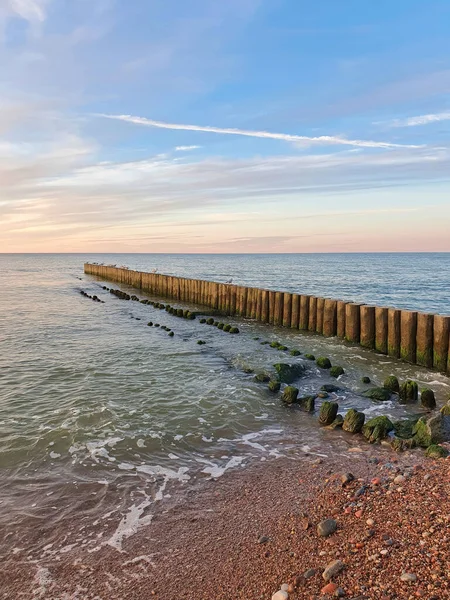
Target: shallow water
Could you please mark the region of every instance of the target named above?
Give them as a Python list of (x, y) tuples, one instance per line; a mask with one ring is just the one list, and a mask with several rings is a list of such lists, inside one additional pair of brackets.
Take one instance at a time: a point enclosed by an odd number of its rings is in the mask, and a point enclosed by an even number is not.
[[(373, 403), (357, 395), (366, 388), (359, 380), (366, 374), (377, 384), (393, 372), (403, 379), (408, 377), (433, 387), (441, 404), (450, 390), (447, 377), (322, 337), (275, 328), (240, 319), (226, 319), (240, 328), (240, 335), (231, 335), (196, 321), (186, 321), (149, 306), (121, 300), (102, 290), (101, 282), (82, 273), (85, 260), (129, 265), (135, 268), (220, 280), (233, 276), (234, 282), (346, 298), (371, 302), (448, 313), (449, 255), (373, 255), (226, 256), (158, 256), (4, 255), (0, 257), (0, 532), (4, 552), (49, 552), (49, 543), (63, 551), (66, 543), (61, 533), (76, 517), (85, 520), (77, 542), (92, 550), (104, 542), (119, 550), (127, 536), (151, 520), (151, 504), (174, 492), (173, 481), (187, 487), (199, 478), (218, 477), (231, 468), (243, 468), (251, 461), (308, 453), (324, 455), (335, 441), (345, 448), (362, 442), (341, 432), (318, 430), (316, 418), (286, 406), (243, 369), (270, 370), (276, 361), (305, 363), (306, 373), (296, 384), (303, 396), (316, 391), (325, 383), (337, 383), (312, 363), (260, 344), (262, 340), (277, 340), (304, 353), (329, 356), (334, 364), (341, 364), (347, 372), (338, 382), (343, 390), (331, 396), (338, 400), (342, 412), (353, 406), (371, 415), (388, 413), (395, 417), (420, 409)], [(89, 526), (103, 518), (118, 524), (114, 534), (106, 540), (89, 539)], [(176, 333), (172, 339), (160, 328), (146, 326), (150, 320), (170, 327)], [(102, 305), (80, 295), (81, 289), (104, 300)], [(421, 282), (420, 293), (413, 296), (410, 291), (414, 283)], [(129, 289), (143, 299), (147, 295)]]

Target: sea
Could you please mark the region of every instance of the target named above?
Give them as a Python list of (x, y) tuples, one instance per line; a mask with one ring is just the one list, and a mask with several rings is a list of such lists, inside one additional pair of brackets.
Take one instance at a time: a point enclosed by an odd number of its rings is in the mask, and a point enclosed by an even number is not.
[[(319, 428), (316, 416), (283, 405), (279, 396), (254, 379), (257, 372), (272, 372), (275, 362), (302, 363), (306, 371), (295, 384), (303, 395), (316, 394), (322, 385), (333, 383), (340, 388), (329, 396), (338, 402), (342, 414), (351, 407), (364, 411), (368, 417), (386, 413), (396, 420), (422, 409), (390, 403), (376, 404), (360, 395), (368, 388), (360, 379), (367, 375), (375, 386), (393, 373), (403, 380), (409, 377), (434, 390), (439, 404), (445, 403), (450, 392), (450, 378), (342, 342), (233, 317), (226, 320), (241, 330), (234, 336), (202, 323), (178, 318), (149, 305), (124, 301), (104, 290), (103, 285), (163, 302), (140, 291), (85, 275), (82, 264), (89, 261), (182, 276), (234, 283), (450, 315), (450, 253), (406, 254), (259, 254), (255, 255), (105, 254), (0, 254), (0, 559), (38, 560), (51, 556), (56, 559), (76, 546), (89, 554), (106, 545), (120, 552), (126, 548), (128, 538), (151, 523), (154, 510), (192, 486), (215, 481), (231, 470), (248, 469), (252, 464), (281, 458), (322, 457), (366, 443), (358, 436)], [(307, 353), (326, 357), (346, 370), (337, 382), (303, 356)], [(262, 343), (276, 341), (302, 353), (298, 358)], [(208, 310), (170, 301), (179, 308), (194, 308), (208, 316)], [(98, 303), (82, 295), (82, 291), (103, 301)], [(161, 326), (172, 329), (172, 337)]]

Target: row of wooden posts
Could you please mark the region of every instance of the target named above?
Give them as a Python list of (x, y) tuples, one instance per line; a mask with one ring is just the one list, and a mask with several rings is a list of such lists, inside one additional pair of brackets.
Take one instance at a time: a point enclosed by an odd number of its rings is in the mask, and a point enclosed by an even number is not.
[(184, 302), (206, 306), (224, 315), (237, 315), (277, 326), (319, 333), (328, 337), (334, 336), (390, 356), (403, 359), (407, 362), (450, 373), (450, 317), (394, 308), (381, 307), (287, 292), (283, 292), (172, 276), (156, 273), (149, 273), (108, 266), (86, 263), (84, 267), (85, 273), (107, 280), (129, 285), (155, 295)]

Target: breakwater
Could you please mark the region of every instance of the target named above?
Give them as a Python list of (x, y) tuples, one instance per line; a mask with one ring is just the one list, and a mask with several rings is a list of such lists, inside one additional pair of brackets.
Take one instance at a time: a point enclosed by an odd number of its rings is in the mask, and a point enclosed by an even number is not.
[(85, 273), (107, 280), (128, 285), (149, 293), (171, 299), (204, 306), (224, 315), (239, 316), (282, 327), (312, 332), (329, 337), (336, 336), (349, 342), (410, 363), (450, 373), (450, 316), (437, 315), (416, 311), (374, 306), (295, 293), (269, 290), (224, 283), (130, 270), (125, 268), (85, 263), (84, 268)]

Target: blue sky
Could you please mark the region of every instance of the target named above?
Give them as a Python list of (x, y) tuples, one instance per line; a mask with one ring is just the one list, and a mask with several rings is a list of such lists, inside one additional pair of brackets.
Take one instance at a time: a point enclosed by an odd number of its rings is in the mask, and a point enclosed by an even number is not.
[(403, 0), (371, 2), (359, 0), (229, 0), (220, 3), (213, 0), (0, 0), (0, 251), (223, 252), (450, 251), (450, 2), (446, 0)]

